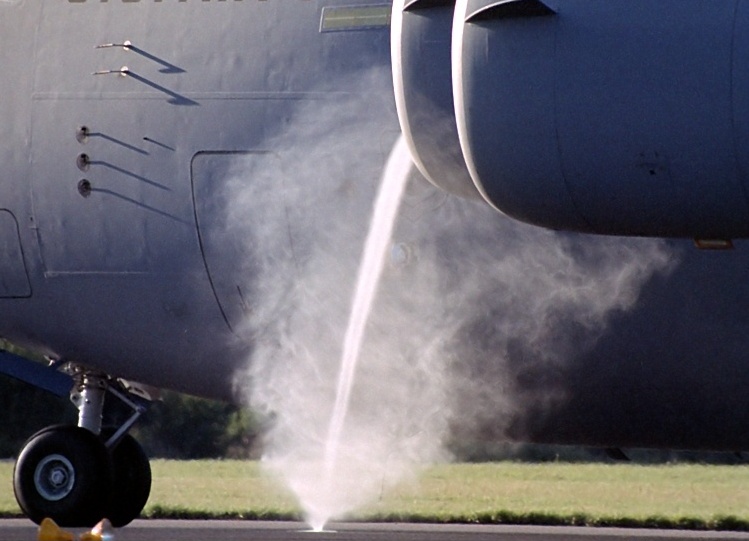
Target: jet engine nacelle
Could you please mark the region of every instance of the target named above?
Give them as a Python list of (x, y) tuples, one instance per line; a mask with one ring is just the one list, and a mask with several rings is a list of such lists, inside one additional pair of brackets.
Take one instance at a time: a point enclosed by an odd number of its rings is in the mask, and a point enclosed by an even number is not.
[(457, 0), (396, 0), (393, 15), (393, 67), (399, 118), (419, 168), (435, 185), (469, 196), (475, 188), (492, 206), (515, 218), (545, 227), (608, 234), (732, 239), (749, 235), (748, 175), (749, 171), (749, 2), (686, 0)]

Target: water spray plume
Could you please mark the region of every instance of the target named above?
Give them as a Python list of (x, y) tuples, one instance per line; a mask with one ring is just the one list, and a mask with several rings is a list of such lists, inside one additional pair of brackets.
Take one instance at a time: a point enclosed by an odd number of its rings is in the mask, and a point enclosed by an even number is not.
[[(415, 477), (423, 467), (450, 459), (450, 438), (503, 437), (511, 423), (516, 432), (528, 415), (554, 410), (566, 396), (553, 375), (591, 347), (607, 327), (610, 314), (632, 308), (649, 277), (674, 267), (672, 253), (662, 241), (563, 235), (512, 221), (482, 204), (447, 196), (413, 173), (406, 183), (410, 161), (404, 145), (390, 129), (396, 120), (390, 97), (388, 71), (363, 75), (348, 96), (301, 105), (288, 130), (266, 144), (279, 152), (250, 154), (228, 181), (228, 233), (244, 247), (244, 297), (249, 304), (242, 333), (254, 349), (236, 383), (246, 402), (267, 420), (263, 444), (263, 465), (294, 493), (310, 526), (320, 532), (329, 520), (373, 502), (397, 484)], [(391, 153), (383, 175), (383, 155)]]
[[(350, 401), (357, 366), (367, 324), (372, 308), (400, 203), (412, 163), (406, 141), (401, 135), (392, 151), (384, 171), (360, 266), (344, 341), (335, 401), (329, 427), (325, 447), (324, 480), (326, 492), (334, 488), (334, 478), (341, 437)], [(329, 517), (322, 517), (323, 528)], [(315, 517), (315, 521), (319, 524), (321, 518)]]

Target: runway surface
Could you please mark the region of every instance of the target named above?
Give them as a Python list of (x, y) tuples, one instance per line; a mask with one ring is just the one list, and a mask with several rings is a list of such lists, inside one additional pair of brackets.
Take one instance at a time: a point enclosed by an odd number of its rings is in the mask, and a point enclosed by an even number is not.
[[(163, 520), (139, 520), (124, 528), (115, 531), (115, 541), (363, 541), (540, 541), (544, 540), (561, 541), (612, 541), (630, 539), (641, 541), (688, 540), (692, 539), (711, 540), (749, 540), (749, 533), (729, 532), (705, 532), (603, 528), (461, 525), (354, 523), (331, 524), (331, 531), (319, 533), (309, 532), (304, 524), (287, 522)], [(8, 519), (0, 521), (0, 541), (37, 541), (37, 526), (27, 520)], [(73, 533), (79, 535), (84, 530), (74, 528)]]

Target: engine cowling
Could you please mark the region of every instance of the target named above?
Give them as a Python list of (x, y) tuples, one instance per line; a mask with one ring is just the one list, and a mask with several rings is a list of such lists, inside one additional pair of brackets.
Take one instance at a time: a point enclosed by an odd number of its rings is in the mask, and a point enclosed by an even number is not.
[[(428, 142), (429, 121), (413, 117), (412, 108), (399, 106), (401, 121), (409, 126), (419, 156), (460, 153), (471, 180), (484, 199), (504, 213), (524, 221), (551, 228), (608, 234), (714, 238), (732, 238), (749, 236), (749, 184), (749, 3), (724, 0), (607, 0), (459, 0), (455, 3), (436, 0), (422, 0), (420, 12), (452, 10), (451, 71), (453, 110), (458, 136), (448, 152), (445, 142)], [(425, 59), (434, 45), (409, 22), (409, 6), (405, 4), (400, 43), (419, 43), (400, 50), (403, 94), (409, 94), (408, 84), (438, 89), (444, 99), (445, 87), (421, 81), (424, 71), (403, 52), (419, 49)], [(433, 125), (440, 126), (448, 108), (438, 105)], [(435, 97), (416, 89), (417, 95), (436, 101)]]
[(467, 169), (458, 138), (454, 109), (451, 73), (451, 51), (454, 2), (435, 0), (394, 0), (391, 20), (392, 36), (391, 45), (394, 88), (399, 120), (415, 164), (423, 175), (435, 185), (451, 193), (468, 198), (481, 198)]

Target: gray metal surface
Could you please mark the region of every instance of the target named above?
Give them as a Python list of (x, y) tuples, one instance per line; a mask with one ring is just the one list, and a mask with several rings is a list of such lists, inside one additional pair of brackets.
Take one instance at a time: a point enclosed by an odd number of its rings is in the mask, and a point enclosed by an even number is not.
[[(230, 177), (222, 173), (249, 157), (278, 162), (284, 182), (253, 177), (246, 180), (273, 191), (270, 202), (287, 212), (291, 263), (282, 269), (293, 279), (293, 264), (310, 244), (305, 213), (332, 214), (327, 194), (292, 209), (286, 194), (299, 186), (300, 173), (312, 168), (302, 160), (310, 145), (331, 131), (361, 137), (357, 172), (334, 189), (372, 191), (398, 130), (390, 77), (389, 4), (368, 0), (184, 1), (19, 1), (0, 1), (0, 131), (0, 336), (50, 357), (73, 361), (118, 377), (210, 397), (233, 399), (234, 372), (251, 358), (254, 343), (241, 333), (243, 315), (252, 311), (254, 276), (238, 259), (236, 246), (222, 237)], [(599, 2), (548, 0), (555, 16), (468, 23), (462, 52), (492, 69), (478, 70), (470, 87), (500, 84), (503, 92), (476, 92), (489, 109), (474, 127), (493, 174), (518, 173), (521, 185), (509, 195), (529, 198), (574, 228), (609, 228), (624, 216), (667, 227), (672, 219), (687, 226), (705, 214), (717, 233), (747, 225), (744, 194), (746, 81), (747, 2)], [(565, 363), (548, 367), (517, 346), (498, 360), (490, 333), (506, 291), (488, 291), (480, 298), (487, 303), (469, 318), (461, 363), (501, 374), (495, 393), (520, 406), (482, 418), (481, 437), (612, 446), (648, 446), (732, 450), (749, 448), (749, 371), (745, 370), (749, 339), (749, 250), (739, 242), (733, 253), (697, 253), (684, 241), (672, 242), (680, 263), (673, 273), (649, 281), (636, 308), (615, 313), (594, 347), (574, 352)], [(462, 206), (463, 215), (498, 225), (482, 237), (439, 239), (447, 264), (506, 249), (499, 241), (520, 235), (499, 217)], [(429, 7), (440, 10), (439, 22), (410, 25), (442, 40), (433, 77), (445, 76), (446, 60), (446, 33), (446, 2), (409, 3), (414, 17), (428, 17)], [(434, 191), (404, 203), (403, 224), (428, 231), (445, 195)], [(512, 55), (471, 57), (483, 44), (511, 46)], [(549, 170), (569, 180), (550, 190), (524, 181), (548, 177)], [(584, 221), (568, 203), (573, 192), (578, 201), (594, 200)], [(331, 129), (298, 113), (311, 109), (335, 120)], [(563, 237), (574, 252), (586, 253), (589, 238)], [(338, 168), (342, 152), (331, 143), (326, 163)], [(561, 319), (557, 333), (574, 337), (575, 325)], [(445, 111), (447, 82), (433, 87)], [(629, 178), (615, 175), (626, 153)], [(385, 74), (385, 86), (372, 85), (371, 73)], [(672, 208), (655, 196), (676, 193)], [(650, 67), (663, 77), (647, 78), (639, 67)], [(422, 44), (418, 35), (403, 38), (417, 50)], [(352, 119), (378, 119), (360, 130)], [(456, 3), (476, 11), (488, 2)], [(596, 136), (595, 125), (606, 127), (609, 139)], [(615, 207), (593, 205), (596, 194)], [(602, 188), (593, 185), (599, 177), (611, 182)]]

